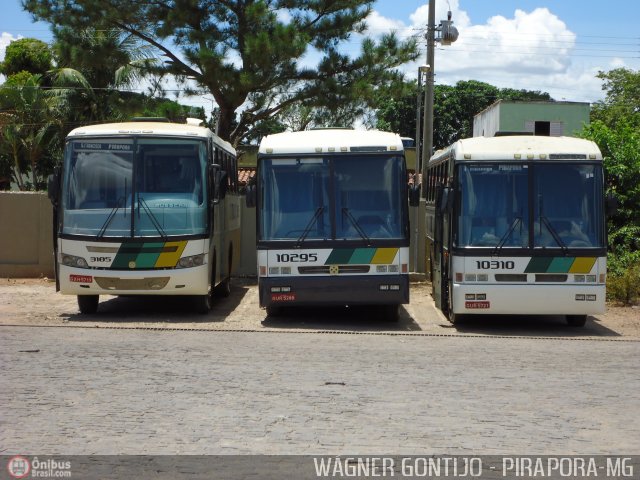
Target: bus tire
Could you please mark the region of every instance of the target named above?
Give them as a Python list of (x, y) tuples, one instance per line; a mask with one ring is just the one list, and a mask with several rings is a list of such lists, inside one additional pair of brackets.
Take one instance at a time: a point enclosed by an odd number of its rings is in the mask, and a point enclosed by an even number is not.
[(462, 315), (453, 312), (453, 306), (452, 293), (453, 287), (451, 282), (447, 282), (447, 297), (446, 306), (447, 310), (446, 314), (449, 321), (452, 325), (459, 325), (461, 322)]
[(566, 315), (566, 321), (569, 326), (574, 327), (582, 327), (586, 324), (587, 316), (588, 315)]
[(95, 314), (98, 309), (99, 299), (99, 295), (78, 295), (77, 300), (79, 309), (82, 314)]
[(218, 286), (217, 293), (222, 297), (226, 298), (230, 296), (231, 292), (231, 282), (232, 260), (232, 251), (229, 252), (228, 267), (228, 272), (226, 278), (224, 278)]
[(204, 315), (208, 314), (211, 309), (212, 305), (212, 297), (210, 293), (206, 295), (198, 295), (193, 297), (193, 307), (195, 312), (199, 314)]
[(281, 307), (273, 305), (268, 305), (266, 308), (266, 312), (268, 317), (276, 317), (280, 316), (281, 312), (282, 312)]

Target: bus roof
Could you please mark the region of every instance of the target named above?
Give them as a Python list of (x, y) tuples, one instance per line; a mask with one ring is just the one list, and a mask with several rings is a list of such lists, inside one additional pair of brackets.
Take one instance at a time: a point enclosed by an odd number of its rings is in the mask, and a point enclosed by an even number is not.
[(459, 140), (447, 148), (437, 151), (431, 158), (429, 163), (436, 163), (452, 154), (456, 160), (510, 160), (519, 159), (523, 160), (534, 159), (574, 158), (573, 155), (580, 155), (592, 160), (602, 160), (602, 156), (596, 144), (589, 140), (570, 137), (557, 137), (516, 135), (518, 136), (490, 137), (475, 137)]
[(201, 138), (205, 138), (212, 137), (217, 145), (219, 145), (226, 150), (235, 154), (235, 150), (231, 144), (221, 139), (207, 128), (190, 124), (185, 124), (162, 122), (152, 122), (133, 122), (109, 123), (85, 126), (74, 129), (67, 135), (67, 139), (73, 139), (92, 136), (129, 136), (133, 134), (138, 135), (161, 136), (191, 136)]
[(262, 139), (259, 149), (259, 154), (291, 154), (306, 153), (311, 154), (332, 151), (339, 152), (353, 152), (364, 151), (368, 148), (372, 151), (390, 151), (403, 152), (403, 145), (399, 135), (388, 132), (346, 129), (318, 129), (309, 131), (291, 132), (286, 132), (267, 136)]

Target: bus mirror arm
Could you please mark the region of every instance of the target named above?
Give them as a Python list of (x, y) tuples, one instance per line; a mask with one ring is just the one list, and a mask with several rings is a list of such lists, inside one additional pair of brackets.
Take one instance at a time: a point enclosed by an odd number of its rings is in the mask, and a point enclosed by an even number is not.
[(420, 198), (420, 185), (411, 185), (409, 188), (408, 192), (409, 200), (409, 206), (414, 207), (415, 207), (419, 206)]
[(49, 175), (47, 185), (48, 198), (49, 198), (53, 206), (55, 207), (59, 204), (60, 186), (60, 167), (55, 167), (53, 174)]
[(442, 190), (442, 198), (440, 204), (440, 209), (441, 213), (450, 213), (453, 211), (454, 199), (454, 189), (450, 187), (444, 187)]
[(605, 202), (605, 208), (607, 216), (611, 216), (616, 214), (618, 210), (619, 206), (619, 203), (617, 197), (612, 193), (608, 193)]
[(256, 186), (254, 185), (248, 185), (246, 188), (245, 200), (247, 208), (254, 208), (256, 205)]

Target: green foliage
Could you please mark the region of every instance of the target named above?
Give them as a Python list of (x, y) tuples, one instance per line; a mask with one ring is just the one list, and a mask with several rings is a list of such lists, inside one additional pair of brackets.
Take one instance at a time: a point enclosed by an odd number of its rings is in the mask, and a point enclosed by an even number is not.
[[(0, 87), (0, 106), (2, 113), (2, 119), (0, 141), (0, 157), (3, 171), (9, 170), (13, 179), (21, 190), (36, 189), (43, 185), (44, 178), (51, 168), (50, 155), (54, 141), (56, 123), (60, 113), (58, 99), (51, 90), (42, 88), (40, 75), (31, 75), (26, 72), (14, 75)], [(29, 171), (31, 175), (30, 182), (24, 178)]]
[(33, 74), (38, 74), (43, 75), (52, 68), (53, 62), (53, 56), (49, 47), (45, 42), (32, 38), (22, 38), (11, 42), (6, 49), (4, 61), (0, 63), (0, 72), (7, 76), (13, 75), (23, 71)]
[(611, 128), (617, 128), (619, 122), (636, 128), (640, 128), (640, 71), (634, 71), (622, 68), (618, 68), (607, 72), (599, 72), (597, 77), (603, 80), (603, 89), (606, 93), (605, 99), (594, 104), (591, 111), (591, 122), (600, 121)]
[(616, 252), (610, 253), (608, 259), (607, 296), (608, 300), (628, 305), (635, 303), (640, 297), (640, 251), (626, 251), (620, 249)]
[[(338, 106), (349, 104), (361, 111), (370, 106), (376, 92), (381, 86), (398, 78), (396, 67), (417, 57), (417, 42), (413, 39), (402, 42), (393, 35), (384, 36), (378, 43), (365, 38), (359, 56), (353, 57), (339, 53), (339, 46), (354, 34), (363, 33), (373, 0), (203, 0), (160, 0), (152, 2), (132, 2), (128, 0), (70, 0), (63, 2), (56, 0), (23, 0), (23, 5), (39, 19), (74, 30), (100, 24), (126, 31), (153, 48), (166, 60), (162, 63), (144, 65), (144, 71), (161, 75), (172, 74), (183, 80), (193, 79), (200, 89), (211, 93), (219, 107), (219, 135), (237, 144), (254, 124), (270, 118), (292, 105), (303, 105), (335, 112)], [(320, 59), (314, 69), (300, 63), (304, 55), (311, 52), (317, 53)], [(241, 113), (236, 123), (236, 113), (241, 109)]]
[[(455, 86), (439, 85), (434, 86), (434, 149), (444, 148), (459, 139), (473, 136), (473, 117), (478, 113), (499, 99), (514, 101), (553, 101), (549, 94), (537, 91), (517, 90), (507, 88), (500, 89), (489, 84), (473, 80), (458, 82)], [(376, 111), (378, 128), (396, 132), (403, 136), (416, 137), (416, 121), (418, 90), (417, 82), (405, 82), (403, 90), (397, 90), (392, 94), (381, 95), (378, 100), (378, 107)]]
[(583, 129), (581, 135), (594, 141), (603, 153), (606, 179), (607, 194), (616, 198), (618, 202), (617, 212), (608, 218), (608, 244), (609, 249), (607, 290), (609, 299), (627, 304), (634, 302), (640, 293), (640, 73), (625, 69), (615, 69), (608, 72), (599, 72), (598, 77), (603, 80), (603, 89), (606, 93), (605, 100), (594, 104), (591, 113), (591, 124)]

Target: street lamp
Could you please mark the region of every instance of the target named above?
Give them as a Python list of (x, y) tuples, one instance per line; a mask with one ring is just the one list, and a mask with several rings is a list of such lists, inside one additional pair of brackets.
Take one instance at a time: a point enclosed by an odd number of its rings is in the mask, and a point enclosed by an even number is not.
[[(433, 147), (433, 127), (434, 93), (435, 45), (437, 40), (443, 45), (449, 45), (457, 40), (458, 36), (458, 31), (453, 25), (452, 16), (451, 11), (448, 11), (447, 20), (442, 20), (437, 28), (435, 26), (435, 0), (429, 0), (428, 19), (427, 32), (426, 36), (427, 42), (427, 65), (431, 67), (426, 71), (426, 97), (423, 116), (424, 120), (421, 165), (422, 178), (426, 180), (426, 172), (428, 160), (432, 153)], [(422, 198), (426, 198), (426, 186), (423, 181), (422, 186)], [(440, 35), (436, 39), (436, 32)]]

